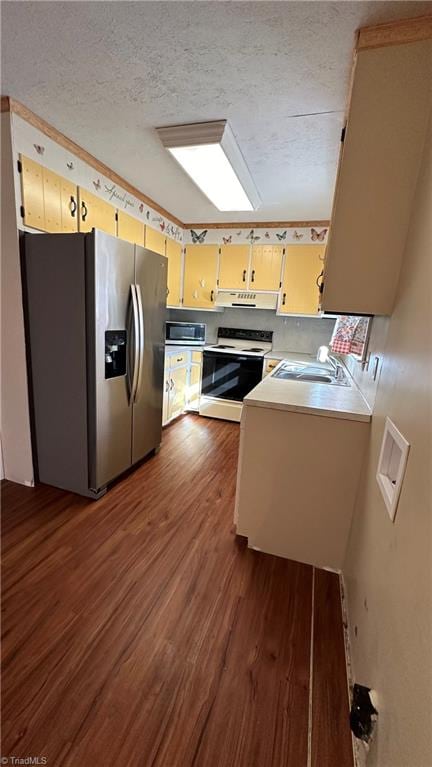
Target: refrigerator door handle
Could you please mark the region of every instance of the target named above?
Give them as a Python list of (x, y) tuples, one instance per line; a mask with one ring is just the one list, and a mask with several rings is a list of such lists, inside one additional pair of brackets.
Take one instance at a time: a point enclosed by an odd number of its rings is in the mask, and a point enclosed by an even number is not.
[[(129, 350), (127, 372), (127, 377), (129, 400), (129, 406), (134, 402), (137, 389), (139, 368), (140, 348), (140, 336), (139, 325), (138, 304), (135, 284), (130, 284), (131, 296), (131, 301), (129, 307), (127, 323), (127, 330), (129, 346)], [(133, 349), (130, 345), (130, 341), (133, 336)]]
[(135, 287), (137, 299), (138, 312), (139, 332), (139, 358), (137, 382), (134, 397), (134, 402), (137, 402), (141, 387), (144, 358), (144, 347), (145, 343), (144, 328), (144, 318), (142, 296), (140, 284), (135, 284)]

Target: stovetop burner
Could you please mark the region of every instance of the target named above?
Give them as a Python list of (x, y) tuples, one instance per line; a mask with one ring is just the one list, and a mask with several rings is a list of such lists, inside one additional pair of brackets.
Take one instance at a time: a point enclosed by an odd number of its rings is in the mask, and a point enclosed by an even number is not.
[(233, 349), (237, 347), (230, 345), (229, 345), (217, 344), (212, 348), (225, 349)]
[(251, 347), (253, 348), (248, 348), (242, 349), (242, 351), (247, 352), (247, 351), (252, 352), (262, 352), (266, 351), (262, 348), (256, 347)]

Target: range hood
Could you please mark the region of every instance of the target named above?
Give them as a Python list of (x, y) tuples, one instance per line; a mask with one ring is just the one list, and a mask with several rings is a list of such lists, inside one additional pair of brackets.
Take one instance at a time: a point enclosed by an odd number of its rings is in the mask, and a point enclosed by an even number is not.
[(240, 292), (224, 290), (218, 290), (215, 303), (219, 307), (245, 307), (261, 309), (276, 310), (278, 293), (257, 293), (249, 291), (242, 291)]

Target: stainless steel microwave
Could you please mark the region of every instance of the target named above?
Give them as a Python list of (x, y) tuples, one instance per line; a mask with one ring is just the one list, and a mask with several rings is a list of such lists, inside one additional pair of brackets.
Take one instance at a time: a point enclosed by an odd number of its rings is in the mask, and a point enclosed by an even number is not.
[(187, 322), (167, 321), (166, 324), (166, 344), (204, 346), (205, 345), (206, 325), (202, 323)]

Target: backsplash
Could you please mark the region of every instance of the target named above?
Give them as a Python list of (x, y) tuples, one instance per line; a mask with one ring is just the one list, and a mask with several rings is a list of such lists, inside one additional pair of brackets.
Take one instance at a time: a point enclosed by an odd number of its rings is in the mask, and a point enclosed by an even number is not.
[(276, 316), (273, 310), (240, 309), (226, 309), (222, 312), (206, 312), (170, 309), (167, 316), (168, 320), (201, 322), (207, 324), (206, 337), (209, 344), (216, 342), (218, 326), (266, 330), (273, 330), (273, 349), (280, 351), (291, 351), (315, 354), (319, 346), (324, 344), (328, 345), (333, 331), (335, 320), (330, 318), (284, 317)]

